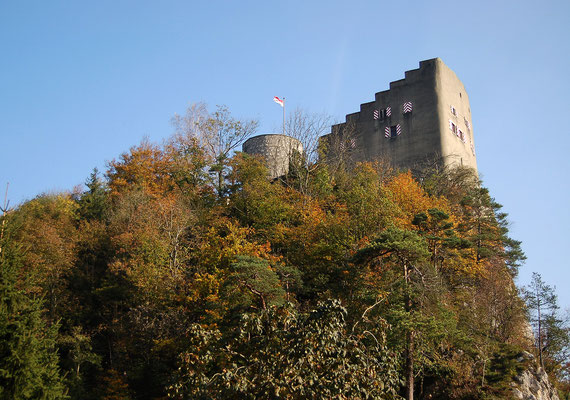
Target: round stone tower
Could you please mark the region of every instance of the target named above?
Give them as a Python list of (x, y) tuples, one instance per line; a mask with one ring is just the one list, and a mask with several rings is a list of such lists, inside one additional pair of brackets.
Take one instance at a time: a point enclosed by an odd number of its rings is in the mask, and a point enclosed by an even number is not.
[(252, 155), (260, 155), (262, 156), (269, 171), (270, 178), (273, 179), (286, 175), (289, 170), (289, 162), (294, 153), (302, 153), (303, 147), (300, 141), (292, 137), (281, 134), (265, 134), (253, 137), (244, 142), (243, 147), (243, 152)]

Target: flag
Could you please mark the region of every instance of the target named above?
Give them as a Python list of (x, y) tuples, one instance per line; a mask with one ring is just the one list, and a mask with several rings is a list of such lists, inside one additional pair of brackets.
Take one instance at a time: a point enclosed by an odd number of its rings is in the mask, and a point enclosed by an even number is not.
[(282, 107), (284, 107), (284, 99), (280, 99), (279, 97), (275, 96), (273, 99), (274, 101)]

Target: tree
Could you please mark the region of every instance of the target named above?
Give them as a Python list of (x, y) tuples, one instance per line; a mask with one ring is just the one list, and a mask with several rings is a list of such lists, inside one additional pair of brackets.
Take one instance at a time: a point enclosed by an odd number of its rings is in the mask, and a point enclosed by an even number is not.
[(1, 221), (0, 228), (0, 256), (2, 255), (2, 251), (3, 247), (2, 246), (5, 228), (6, 226), (6, 221), (7, 215), (10, 210), (9, 207), (8, 194), (9, 182), (6, 186), (6, 190), (3, 205), (0, 209), (2, 213), (0, 217)]
[(350, 178), (342, 182), (337, 182), (337, 198), (345, 205), (350, 217), (347, 222), (352, 234), (356, 240), (361, 240), (368, 237), (373, 237), (390, 224), (398, 210), (398, 206), (387, 198), (381, 177), (376, 168), (377, 165), (369, 163), (358, 163), (351, 172)]
[(230, 304), (234, 306), (239, 305), (245, 308), (251, 307), (265, 310), (269, 306), (274, 304), (279, 305), (284, 302), (285, 292), (281, 285), (277, 274), (267, 261), (257, 258), (249, 256), (238, 256), (237, 260), (230, 267), (230, 274), (226, 281), (226, 289), (229, 298), (233, 298)]
[(164, 151), (168, 158), (172, 160), (170, 171), (174, 181), (189, 200), (196, 201), (196, 198), (206, 190), (207, 175), (205, 170), (207, 165), (205, 150), (200, 144), (197, 136), (190, 132), (177, 132), (165, 141)]
[(540, 364), (544, 368), (543, 352), (548, 347), (548, 333), (545, 329), (545, 321), (549, 321), (550, 329), (555, 322), (555, 314), (558, 308), (556, 295), (553, 288), (545, 283), (539, 273), (533, 273), (531, 283), (522, 290), (530, 313), (530, 318), (535, 327), (535, 334), (539, 355)]
[(157, 196), (171, 191), (176, 187), (176, 183), (171, 173), (173, 161), (158, 145), (151, 143), (146, 137), (139, 145), (131, 147), (129, 151), (122, 154), (118, 160), (113, 160), (108, 163), (108, 170), (106, 174), (109, 180), (109, 186), (112, 195), (116, 197), (119, 194), (126, 191), (141, 190), (150, 195)]
[(238, 153), (231, 160), (231, 172), (229, 176), (228, 205), (231, 215), (236, 217), (244, 226), (253, 227), (256, 231), (256, 235), (264, 240), (268, 240), (276, 235), (279, 230), (277, 226), (289, 220), (292, 212), (286, 197), (285, 188), (281, 185), (271, 183), (267, 178), (267, 169), (259, 159), (243, 153)]
[(30, 278), (29, 290), (37, 294), (45, 296), (50, 318), (56, 322), (59, 311), (69, 305), (65, 301), (68, 294), (66, 290), (67, 278), (74, 266), (75, 248), (77, 237), (77, 215), (78, 205), (67, 192), (56, 194), (44, 194), (24, 203), (11, 212), (11, 223), (9, 228), (13, 240), (21, 245), (22, 263), (23, 272)]
[(99, 177), (99, 172), (96, 167), (85, 184), (88, 190), (82, 193), (78, 200), (80, 217), (88, 221), (93, 219), (102, 220), (108, 205), (107, 202), (107, 188), (105, 183)]
[(321, 303), (308, 314), (301, 314), (289, 304), (282, 307), (271, 307), (260, 313), (245, 313), (237, 324), (226, 334), (214, 329), (206, 329), (198, 325), (191, 326), (188, 333), (190, 346), (181, 356), (181, 365), (175, 381), (170, 390), (171, 397), (178, 399), (194, 398), (199, 399), (264, 399), (273, 398), (296, 399), (369, 399), (373, 398), (396, 399), (399, 380), (396, 371), (398, 359), (386, 346), (384, 332), (385, 326), (363, 322), (360, 329), (350, 329), (346, 322), (347, 311), (336, 299)]
[(519, 267), (526, 258), (520, 247), (520, 242), (508, 237), (508, 227), (507, 214), (501, 211), (502, 206), (489, 196), (488, 189), (481, 187), (474, 187), (468, 191), (460, 201), (460, 220), (458, 224), (458, 229), (464, 237), (473, 243), (477, 263), (483, 266), (496, 257), (501, 258), (509, 269), (512, 277), (516, 276)]
[(118, 250), (110, 263), (111, 271), (125, 273), (136, 287), (142, 289), (140, 293), (144, 298), (163, 299), (173, 296), (182, 283), (183, 267), (188, 258), (189, 249), (188, 238), (193, 232), (195, 217), (192, 211), (187, 208), (179, 191), (161, 196), (153, 196), (141, 191), (124, 192), (118, 197), (109, 219), (109, 233), (114, 247)]
[(42, 318), (42, 301), (31, 297), (18, 287), (16, 277), (21, 267), (22, 261), (14, 248), (4, 246), (4, 251), (0, 258), (0, 400), (47, 399), (63, 399), (67, 397), (58, 365), (58, 356), (56, 345), (58, 326), (54, 325), (48, 326)]
[(184, 116), (175, 115), (172, 122), (175, 127), (177, 135), (185, 137), (196, 137), (199, 144), (205, 151), (209, 168), (209, 173), (214, 179), (214, 184), (220, 198), (225, 194), (225, 178), (227, 174), (228, 162), (232, 152), (257, 130), (258, 122), (254, 120), (247, 120), (241, 121), (232, 117), (226, 106), (218, 106), (215, 112), (209, 113), (204, 103), (197, 103), (189, 107)]
[(401, 322), (405, 328), (406, 353), (405, 358), (406, 400), (414, 400), (414, 379), (415, 375), (414, 366), (415, 341), (416, 332), (413, 327), (413, 312), (416, 306), (414, 303), (411, 284), (413, 275), (420, 274), (419, 264), (428, 258), (429, 254), (425, 240), (416, 233), (411, 231), (394, 228), (389, 228), (378, 236), (372, 243), (359, 251), (354, 260), (371, 262), (378, 261), (385, 263), (388, 267), (401, 268), (402, 274), (400, 279), (402, 283), (404, 312)]
[(293, 179), (294, 187), (302, 193), (307, 194), (309, 189), (311, 180), (321, 165), (323, 160), (319, 153), (321, 149), (321, 137), (330, 131), (332, 121), (331, 117), (323, 113), (311, 113), (297, 107), (288, 117), (285, 123), (285, 133), (290, 136), (300, 141), (303, 147), (303, 154), (294, 154), (294, 149), (289, 149), (289, 153), (294, 156), (290, 165), (290, 175)]
[(568, 381), (570, 378), (570, 347), (570, 320), (568, 315), (563, 316), (557, 312), (544, 318), (543, 327), (544, 336), (543, 343), (543, 355), (545, 362), (545, 368), (547, 372), (552, 373), (559, 382), (564, 380)]
[(69, 354), (69, 359), (71, 363), (75, 378), (80, 378), (81, 368), (85, 363), (86, 364), (100, 365), (100, 357), (93, 353), (92, 350), (91, 337), (83, 332), (81, 326), (77, 326), (72, 328), (70, 335), (64, 336), (60, 339), (60, 344)]
[(290, 136), (300, 141), (303, 145), (303, 149), (305, 160), (305, 168), (309, 168), (309, 164), (314, 164), (318, 161), (319, 141), (322, 136), (330, 131), (330, 127), (332, 122), (331, 117), (323, 113), (311, 113), (301, 108), (297, 108), (289, 114), (285, 124), (285, 133)]
[(418, 228), (418, 233), (426, 239), (431, 256), (432, 265), (439, 272), (447, 272), (448, 277), (452, 278), (452, 272), (475, 273), (481, 273), (480, 269), (476, 267), (470, 241), (460, 238), (453, 222), (455, 218), (451, 215), (437, 208), (429, 208), (427, 212), (422, 212), (416, 215), (411, 223)]
[[(318, 154), (319, 164), (325, 166), (332, 176), (338, 179), (339, 176), (351, 170), (354, 166), (357, 160), (364, 158), (362, 146), (358, 145), (361, 138), (357, 128), (356, 121), (348, 121), (345, 123), (330, 126), (331, 133), (320, 137), (318, 141)], [(383, 171), (388, 171), (392, 169), (383, 159), (375, 160), (375, 164), (382, 164)], [(327, 126), (327, 134), (330, 129)]]
[(424, 189), (433, 196), (446, 197), (449, 209), (456, 218), (455, 227), (458, 236), (470, 242), (474, 253), (473, 257), (480, 271), (489, 268), (491, 263), (499, 259), (506, 265), (512, 277), (516, 276), (518, 269), (526, 258), (521, 248), (521, 243), (509, 237), (507, 214), (501, 211), (502, 206), (491, 197), (487, 188), (483, 187), (474, 170), (468, 167), (454, 167), (441, 170), (430, 175), (425, 172), (421, 178)]

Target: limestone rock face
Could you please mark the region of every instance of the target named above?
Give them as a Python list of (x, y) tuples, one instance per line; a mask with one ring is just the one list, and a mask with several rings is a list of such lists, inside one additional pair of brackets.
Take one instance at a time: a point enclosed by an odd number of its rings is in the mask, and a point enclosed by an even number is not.
[[(560, 400), (554, 388), (551, 384), (545, 371), (540, 367), (533, 366), (533, 363), (528, 363), (529, 367), (525, 369), (515, 376), (511, 384), (513, 397), (514, 399), (529, 400)], [(517, 361), (523, 362), (526, 361), (531, 361), (535, 358), (533, 355), (524, 351)]]

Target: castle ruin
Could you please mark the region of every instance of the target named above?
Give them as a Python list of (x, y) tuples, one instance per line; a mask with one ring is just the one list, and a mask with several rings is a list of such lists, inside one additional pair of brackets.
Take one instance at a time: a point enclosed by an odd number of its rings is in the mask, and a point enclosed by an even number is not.
[(286, 175), (289, 170), (289, 166), (291, 159), (295, 153), (301, 154), (303, 151), (303, 147), (300, 141), (292, 137), (281, 134), (265, 134), (253, 137), (244, 142), (243, 147), (243, 152), (252, 155), (258, 155), (262, 156), (269, 171), (269, 178), (274, 179)]
[[(416, 169), (435, 162), (442, 166), (465, 166), (477, 169), (471, 112), (467, 92), (455, 73), (438, 58), (419, 62), (419, 68), (405, 72), (405, 79), (390, 82), (390, 89), (376, 93), (374, 101), (360, 105), (360, 111), (347, 115), (344, 123), (332, 126), (331, 133), (320, 138), (323, 143), (339, 142), (348, 144), (347, 149), (354, 161), (372, 161), (383, 159), (388, 161), (397, 168), (408, 169)], [(294, 139), (284, 135), (262, 135), (251, 138), (244, 143), (243, 151), (252, 154), (263, 154), (273, 178), (287, 174), (292, 145)], [(296, 150), (303, 150), (299, 142)]]

